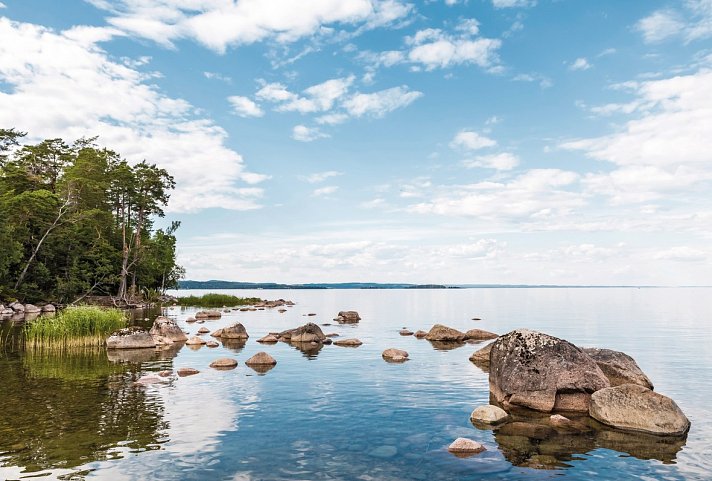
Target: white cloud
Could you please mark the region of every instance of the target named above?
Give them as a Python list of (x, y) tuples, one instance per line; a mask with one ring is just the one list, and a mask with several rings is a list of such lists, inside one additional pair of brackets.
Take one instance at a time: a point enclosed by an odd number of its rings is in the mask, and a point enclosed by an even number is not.
[(228, 83), (232, 83), (232, 78), (228, 76), (215, 72), (210, 72), (207, 71), (203, 72), (204, 77), (211, 80), (217, 80), (222, 81)]
[(308, 127), (304, 125), (298, 125), (293, 128), (292, 137), (295, 140), (303, 142), (310, 142), (319, 139), (323, 138), (327, 138), (330, 136), (328, 134), (321, 132), (321, 130), (315, 127)]
[(297, 2), (290, 0), (242, 0), (238, 2), (219, 0), (182, 0), (178, 2), (168, 2), (164, 0), (121, 0), (109, 3), (103, 0), (87, 0), (99, 8), (109, 11), (109, 24), (135, 36), (146, 38), (169, 47), (177, 40), (184, 38), (195, 40), (206, 47), (221, 53), (229, 46), (254, 43), (269, 39), (282, 43), (292, 42), (301, 38), (319, 33), (327, 25), (351, 27), (360, 26), (363, 30), (388, 25), (403, 18), (411, 13), (413, 6), (394, 0), (322, 0), (314, 2)]
[(184, 100), (167, 96), (150, 83), (151, 75), (142, 73), (125, 64), (112, 61), (102, 49), (90, 42), (90, 38), (99, 41), (108, 33), (95, 31), (71, 29), (66, 35), (35, 25), (0, 18), (0, 79), (12, 87), (0, 93), (0, 125), (9, 125), (30, 133), (37, 138), (61, 137), (69, 140), (97, 135), (101, 144), (117, 150), (131, 162), (146, 160), (157, 163), (174, 175), (177, 185), (169, 206), (171, 211), (192, 211), (203, 208), (250, 209), (260, 207), (256, 201), (262, 193), (260, 188), (240, 189), (239, 182), (255, 183), (266, 177), (245, 172), (242, 156), (226, 147), (227, 133), (211, 120), (200, 116), (194, 107)]
[(0, 9), (2, 9), (7, 8), (5, 4), (1, 2), (0, 3)]
[(408, 60), (413, 63), (422, 65), (427, 70), (433, 70), (437, 68), (444, 68), (464, 64), (474, 64), (484, 68), (492, 67), (499, 62), (497, 52), (501, 46), (501, 41), (497, 39), (481, 38), (473, 38), (471, 31), (466, 28), (457, 35), (448, 34), (438, 29), (431, 29), (421, 30), (407, 40), (412, 46), (407, 55)]
[(570, 70), (575, 71), (581, 71), (590, 69), (592, 66), (585, 57), (580, 57), (575, 60), (569, 67)]
[(654, 42), (658, 42), (675, 35), (681, 32), (684, 27), (684, 23), (678, 19), (678, 15), (674, 11), (668, 10), (661, 10), (655, 12), (649, 16), (642, 19), (637, 23), (636, 27), (643, 35), (645, 41), (650, 43)]
[(300, 180), (301, 179), (311, 184), (324, 182), (326, 180), (338, 176), (343, 175), (343, 172), (333, 171), (327, 171), (323, 172), (314, 173), (306, 176), (300, 176)]
[(314, 120), (319, 124), (324, 125), (335, 125), (343, 123), (350, 117), (346, 114), (342, 113), (330, 113), (332, 114), (326, 114), (318, 117)]
[(345, 95), (355, 79), (353, 75), (345, 78), (331, 79), (319, 84), (310, 87), (304, 90), (304, 97), (293, 95), (287, 97), (285, 102), (278, 106), (276, 110), (285, 111), (296, 111), (302, 113), (321, 112), (330, 110), (334, 105), (334, 103)]
[(423, 95), (422, 92), (409, 90), (408, 86), (399, 86), (371, 93), (357, 93), (344, 101), (343, 106), (351, 116), (358, 117), (366, 116), (381, 117), (390, 112), (407, 106)]
[(460, 259), (493, 259), (499, 255), (506, 246), (506, 243), (493, 239), (480, 239), (475, 242), (445, 246), (438, 249), (440, 255), (447, 258)]
[(478, 167), (483, 167), (498, 170), (511, 170), (519, 165), (519, 158), (513, 154), (504, 152), (502, 153), (488, 155), (478, 156), (473, 159), (464, 160), (464, 165), (469, 168)]
[(450, 147), (457, 150), (462, 150), (469, 151), (482, 149), (484, 148), (496, 146), (498, 142), (474, 131), (463, 130), (458, 132), (450, 143)]
[(706, 262), (709, 258), (709, 253), (687, 246), (677, 246), (657, 252), (652, 257), (657, 260), (669, 260), (681, 262)]
[(239, 96), (230, 96), (228, 99), (235, 113), (242, 117), (261, 117), (264, 115), (264, 111), (253, 101), (247, 97)]
[(329, 195), (333, 194), (339, 189), (338, 186), (328, 186), (316, 189), (312, 192), (312, 196), (317, 197), (329, 196)]
[(636, 29), (641, 32), (645, 41), (649, 43), (654, 43), (680, 36), (687, 42), (703, 39), (712, 36), (712, 0), (688, 0), (680, 3), (683, 8), (675, 9), (669, 8), (656, 11), (637, 22)]
[(492, 0), (492, 3), (495, 8), (513, 8), (528, 7), (536, 5), (536, 0)]

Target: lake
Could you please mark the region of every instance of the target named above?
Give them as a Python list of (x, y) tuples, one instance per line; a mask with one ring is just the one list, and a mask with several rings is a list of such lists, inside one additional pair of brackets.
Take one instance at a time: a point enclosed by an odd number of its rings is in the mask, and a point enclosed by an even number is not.
[[(204, 325), (213, 330), (240, 321), (251, 336), (246, 344), (226, 343), (217, 348), (182, 348), (128, 355), (99, 349), (68, 353), (46, 351), (25, 353), (15, 347), (20, 324), (3, 320), (0, 331), (5, 347), (0, 354), (0, 480), (39, 476), (43, 479), (172, 480), (587, 480), (591, 479), (710, 480), (712, 471), (712, 288), (484, 288), (474, 289), (219, 291), (242, 296), (292, 300), (297, 304), (282, 314), (275, 310), (223, 313), (222, 319), (199, 324), (184, 323), (197, 309), (170, 308), (166, 313), (192, 334)], [(611, 348), (631, 355), (654, 383), (655, 390), (674, 399), (692, 422), (686, 441), (678, 442), (612, 431), (543, 439), (523, 433), (476, 429), (468, 419), (473, 408), (488, 403), (488, 375), (467, 359), (484, 344), (466, 344), (450, 350), (397, 332), (403, 327), (427, 330), (437, 322), (462, 330), (479, 328), (502, 334), (522, 326), (560, 337), (579, 345)], [(295, 327), (307, 322), (334, 323), (321, 329), (364, 341), (359, 348), (329, 346), (305, 353), (287, 344), (261, 345), (255, 341), (267, 333)], [(133, 384), (143, 374), (182, 367), (196, 367), (201, 373), (147, 386)], [(447, 452), (447, 446), (460, 435), (485, 444), (487, 452), (468, 458), (458, 458)], [(258, 351), (268, 351), (279, 363), (266, 373), (255, 372), (243, 362)], [(389, 346), (408, 350), (411, 360), (402, 364), (388, 364), (380, 356)], [(363, 319), (358, 324), (338, 325), (331, 320), (341, 310), (357, 310)], [(210, 361), (225, 356), (237, 358), (239, 366), (227, 372), (209, 368)], [(203, 294), (194, 290), (172, 294)]]

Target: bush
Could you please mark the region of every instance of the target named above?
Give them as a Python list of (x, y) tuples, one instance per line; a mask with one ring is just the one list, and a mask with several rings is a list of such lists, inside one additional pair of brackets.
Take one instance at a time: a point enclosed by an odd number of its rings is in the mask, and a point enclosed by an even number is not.
[(57, 347), (101, 346), (112, 332), (127, 326), (128, 320), (123, 310), (111, 308), (104, 308), (92, 306), (79, 306), (68, 308), (59, 312), (55, 317), (42, 316), (33, 321), (28, 322), (25, 328), (26, 347), (34, 347), (50, 346)]
[(210, 293), (202, 296), (193, 296), (179, 297), (178, 301), (181, 306), (202, 307), (209, 308), (209, 307), (238, 306), (251, 305), (262, 301), (258, 298), (245, 298), (224, 294)]

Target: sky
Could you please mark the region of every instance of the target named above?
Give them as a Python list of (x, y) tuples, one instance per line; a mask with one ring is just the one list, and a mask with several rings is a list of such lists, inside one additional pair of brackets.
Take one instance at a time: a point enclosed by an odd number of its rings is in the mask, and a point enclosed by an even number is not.
[(164, 221), (180, 220), (178, 256), (190, 280), (220, 279), (259, 282), (370, 282), (629, 285), (712, 285), (712, 0), (577, 1), (569, 0), (321, 0), (0, 0), (0, 126), (29, 132), (27, 142), (56, 137), (71, 140), (91, 135), (132, 162), (149, 161), (167, 169), (177, 180)]

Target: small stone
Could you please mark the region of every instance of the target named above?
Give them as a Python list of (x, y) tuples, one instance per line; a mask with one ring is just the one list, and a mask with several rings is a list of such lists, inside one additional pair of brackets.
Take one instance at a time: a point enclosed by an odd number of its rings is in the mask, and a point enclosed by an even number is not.
[(394, 348), (390, 348), (383, 351), (382, 355), (383, 359), (389, 362), (404, 362), (408, 359), (409, 355), (406, 351)]
[(211, 368), (220, 369), (232, 369), (236, 367), (238, 363), (235, 359), (229, 358), (220, 358), (213, 361), (210, 365)]
[(326, 334), (324, 335), (328, 338), (338, 337), (341, 336), (337, 333), (328, 333), (330, 334)]
[(202, 319), (219, 319), (222, 317), (222, 313), (219, 311), (215, 310), (211, 310), (209, 311), (200, 311), (195, 314), (195, 318), (199, 320)]
[(486, 449), (483, 445), (473, 440), (466, 438), (459, 437), (452, 443), (448, 446), (448, 451), (455, 454), (476, 454), (485, 451)]
[(334, 342), (334, 345), (345, 347), (357, 347), (363, 344), (362, 343), (361, 341), (355, 338), (347, 338), (349, 339), (344, 339), (338, 340)]
[(402, 336), (410, 336), (414, 334), (413, 332), (405, 328), (404, 328), (400, 330), (399, 333)]
[(197, 336), (192, 337), (186, 341), (186, 345), (202, 345), (206, 343), (207, 342), (203, 339)]
[(257, 340), (257, 342), (262, 343), (271, 344), (276, 343), (278, 342), (278, 338), (271, 334), (269, 334)]
[(210, 332), (210, 330), (209, 329), (205, 327), (201, 327), (197, 332), (199, 334), (205, 334)]
[(189, 317), (184, 321), (187, 323), (195, 323), (196, 321), (197, 320), (193, 317)]
[(419, 330), (414, 333), (415, 337), (419, 339), (425, 338), (428, 334), (428, 332), (421, 330)]
[(314, 313), (308, 313), (307, 316), (315, 316), (318, 314)]
[(187, 367), (182, 367), (184, 368), (179, 368), (177, 371), (177, 375), (180, 377), (184, 377), (197, 374), (201, 372), (196, 369)]
[(287, 311), (287, 309), (282, 308), (278, 310), (279, 313), (283, 313)]
[(210, 340), (205, 343), (206, 347), (213, 348), (219, 347), (220, 344), (216, 341), (212, 340)]
[(476, 408), (471, 414), (470, 418), (472, 422), (476, 422), (493, 425), (498, 424), (504, 421), (509, 417), (507, 412), (497, 406), (491, 405), (484, 405)]

